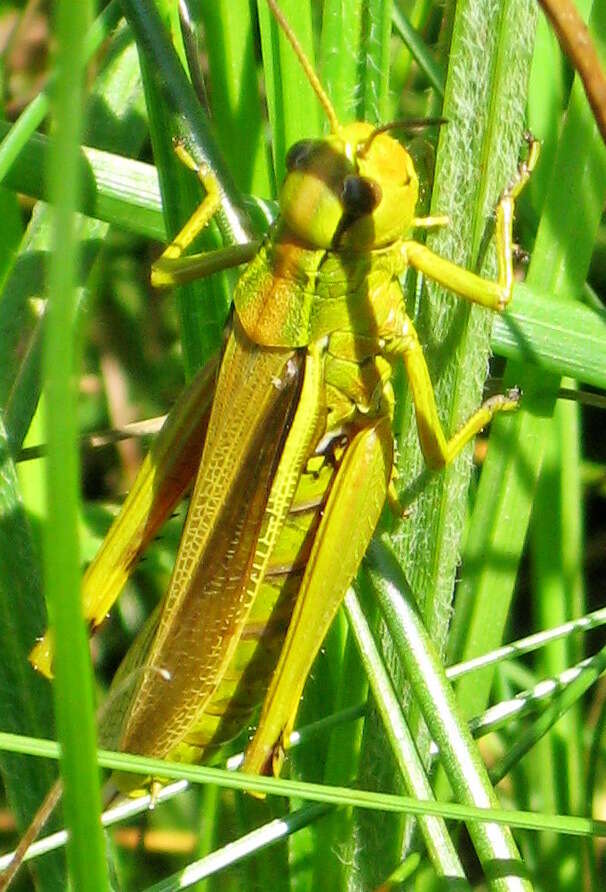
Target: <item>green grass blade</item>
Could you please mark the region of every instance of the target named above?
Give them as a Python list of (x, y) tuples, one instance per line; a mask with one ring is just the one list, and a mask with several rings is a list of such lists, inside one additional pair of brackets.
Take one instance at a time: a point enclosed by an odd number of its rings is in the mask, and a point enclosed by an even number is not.
[(12, 266), (14, 255), (21, 237), (23, 228), (16, 196), (3, 187), (0, 187), (0, 217), (3, 221), (4, 237), (0, 246), (0, 290)]
[[(210, 104), (219, 144), (242, 192), (268, 197), (276, 192), (269, 166), (269, 155), (263, 132), (265, 125), (258, 93), (258, 76), (253, 43), (253, 23), (250, 3), (246, 0), (219, 0), (213, 4), (200, 3), (200, 14), (204, 27), (211, 80), (209, 85)], [(243, 141), (248, 151), (242, 152)]]
[(362, 24), (364, 5), (363, 0), (351, 0), (345, 3), (340, 0), (328, 0), (324, 5), (322, 24), (319, 71), (339, 119), (343, 124), (360, 118), (360, 96), (358, 71), (362, 63)]
[(148, 888), (145, 892), (177, 892), (181, 889), (188, 888), (194, 884), (256, 853), (297, 832), (326, 814), (327, 808), (321, 805), (312, 805), (301, 809), (280, 820), (276, 820), (251, 832), (237, 841), (190, 865), (183, 871)]
[[(565, 686), (559, 695), (553, 698), (541, 715), (524, 733), (519, 735), (515, 742), (501, 760), (491, 768), (491, 776), (496, 783), (506, 776), (511, 769), (562, 717), (567, 717), (569, 728), (574, 718), (574, 712), (571, 716), (571, 710), (578, 705), (579, 700), (586, 692), (606, 671), (606, 648), (602, 648), (596, 656), (586, 661), (572, 682)], [(548, 789), (552, 789), (553, 783), (550, 777), (548, 781)], [(548, 756), (547, 765), (552, 766), (552, 760)], [(548, 801), (545, 807), (549, 808), (554, 804)], [(574, 790), (580, 790), (577, 784)], [(567, 801), (565, 807), (570, 807)], [(544, 747), (541, 754), (544, 755)]]
[[(183, 138), (194, 159), (199, 163), (205, 162), (212, 170), (218, 181), (222, 195), (222, 206), (217, 215), (217, 223), (224, 239), (228, 243), (248, 240), (248, 222), (242, 207), (239, 193), (219, 151), (200, 104), (165, 28), (155, 3), (142, 0), (123, 0), (122, 6), (141, 51), (146, 57), (152, 70), (155, 84), (161, 92), (171, 116), (175, 130), (169, 135)], [(166, 11), (167, 21), (173, 21), (174, 5), (158, 2), (158, 7)]]
[[(428, 240), (432, 250), (474, 270), (485, 227), (500, 193), (515, 171), (523, 129), (524, 98), (530, 60), (534, 20), (532, 3), (523, 0), (506, 4), (470, 3), (457, 7), (449, 65), (443, 113), (450, 123), (441, 129), (431, 212), (449, 214), (451, 226)], [(404, 408), (403, 434), (397, 468), (406, 494), (417, 491), (412, 520), (404, 521), (392, 541), (416, 597), (427, 628), (438, 652), (444, 648), (471, 470), (469, 449), (441, 473), (430, 477), (424, 470), (412, 409), (407, 398)], [(436, 393), (440, 418), (448, 433), (455, 430), (480, 402), (487, 361), (492, 315), (481, 309), (468, 307), (429, 284), (415, 318)], [(494, 275), (494, 257), (481, 268), (484, 275)], [(419, 720), (413, 713), (410, 718), (413, 735), (418, 733)], [(421, 734), (416, 743), (423, 753), (428, 743)], [(364, 764), (374, 765), (371, 750)]]
[[(596, 655), (589, 657), (573, 666), (568, 666), (562, 671), (550, 678), (543, 678), (531, 687), (521, 691), (509, 700), (501, 700), (470, 721), (470, 727), (475, 737), (480, 737), (499, 729), (506, 731), (513, 718), (518, 720), (523, 716), (541, 714), (556, 701), (558, 708), (564, 694), (569, 706), (593, 684), (603, 671), (603, 655), (600, 650)], [(526, 752), (539, 738), (533, 729), (527, 737), (524, 731), (525, 746), (518, 749), (518, 758)], [(511, 675), (529, 674), (515, 665), (508, 668)], [(516, 760), (509, 760), (509, 753), (501, 759), (501, 763), (511, 769)], [(566, 691), (576, 685), (576, 689), (570, 697)], [(502, 769), (498, 771), (491, 769), (496, 777), (501, 776)], [(516, 735), (516, 748), (522, 735)], [(535, 676), (530, 673), (530, 681), (534, 682)], [(582, 682), (577, 686), (580, 678)]]
[[(536, 621), (539, 628), (554, 627), (569, 618), (582, 616), (585, 612), (582, 576), (583, 554), (581, 507), (580, 410), (574, 403), (559, 402), (556, 406), (553, 425), (535, 501), (531, 528)], [(561, 697), (558, 711), (552, 712), (552, 721), (560, 715), (556, 733), (542, 739), (538, 744), (533, 774), (542, 793), (542, 807), (548, 810), (582, 813), (585, 801), (584, 778), (584, 756), (581, 702)], [(578, 861), (581, 856), (579, 841), (569, 841), (562, 847), (556, 837), (547, 835), (539, 844), (540, 856), (546, 864), (555, 865), (556, 847), (560, 866), (553, 872), (556, 887), (572, 892), (573, 882), (569, 865)], [(554, 676), (579, 660), (581, 655), (578, 641), (569, 639), (546, 648), (535, 661), (535, 669), (540, 677)], [(529, 729), (529, 740), (517, 739), (512, 758), (531, 745), (539, 731), (551, 727), (543, 715), (541, 726)]]
[[(42, 633), (45, 623), (39, 553), (34, 543), (20, 497), (16, 472), (8, 448), (6, 433), (0, 422), (0, 639), (2, 643), (2, 659), (0, 663), (0, 678), (2, 730), (48, 737), (52, 735), (54, 725), (48, 683), (35, 675), (27, 661), (27, 656), (36, 637)], [(4, 786), (20, 832), (24, 831), (56, 777), (56, 773), (44, 763), (2, 752), (0, 762)], [(42, 890), (63, 889), (65, 881), (63, 858), (54, 856), (46, 864), (38, 879)]]
[(61, 2), (57, 9), (58, 72), (55, 96), (55, 132), (49, 175), (55, 205), (54, 230), (54, 250), (49, 269), (49, 296), (46, 359), (48, 466), (48, 521), (45, 533), (45, 580), (56, 650), (54, 691), (58, 734), (61, 742), (66, 824), (70, 830), (68, 862), (73, 883), (80, 890), (101, 890), (109, 888), (103, 838), (99, 822), (100, 805), (99, 774), (95, 759), (96, 734), (90, 659), (80, 603), (80, 574), (77, 525), (79, 475), (74, 385), (78, 362), (75, 349), (76, 267), (79, 248), (75, 215), (78, 188), (77, 161), (83, 121), (82, 108), (85, 63), (83, 43), (91, 11), (91, 4)]
[[(367, 810), (380, 810), (393, 814), (404, 812), (415, 815), (434, 815), (459, 821), (477, 821), (537, 830), (552, 830), (557, 832), (582, 836), (606, 837), (606, 821), (565, 815), (540, 815), (532, 812), (506, 808), (484, 809), (474, 806), (442, 802), (421, 802), (410, 797), (354, 788), (342, 788), (310, 783), (302, 783), (282, 778), (261, 777), (205, 766), (163, 761), (119, 752), (100, 750), (97, 754), (99, 765), (112, 770), (130, 773), (188, 780), (196, 784), (215, 783), (227, 789), (247, 790), (284, 797), (296, 796), (307, 801), (339, 806), (348, 805)], [(59, 748), (56, 742), (0, 732), (0, 749), (52, 759), (59, 759)]]
[[(574, 377), (581, 382), (601, 388), (606, 386), (606, 368), (602, 360), (606, 330), (606, 313), (589, 307), (577, 301), (572, 302), (561, 299), (558, 293), (546, 288), (534, 287), (529, 283), (515, 285), (511, 309), (496, 318), (491, 343), (497, 354), (527, 364), (531, 376), (536, 375), (536, 367), (541, 370), (559, 375)], [(576, 294), (581, 295), (578, 287)]]
[[(455, 24), (444, 110), (451, 124), (442, 128), (432, 209), (450, 215), (451, 227), (431, 240), (431, 248), (473, 269), (486, 224), (503, 185), (510, 179), (517, 163), (523, 126), (523, 101), (533, 34), (532, 6), (526, 2), (515, 2), (489, 10), (484, 3), (470, 4), (461, 11)], [(398, 545), (411, 584), (438, 648), (443, 647), (471, 468), (468, 451), (442, 474), (435, 476), (415, 506), (415, 524), (404, 524)], [(492, 316), (481, 309), (465, 307), (430, 288), (430, 300), (424, 300), (418, 324), (424, 343), (445, 429), (453, 431), (481, 401)], [(401, 466), (402, 475), (410, 480), (420, 467), (414, 422), (410, 421)], [(488, 276), (494, 268), (491, 264), (482, 270)], [(488, 46), (483, 41), (482, 35), (490, 35)]]
[(359, 86), (361, 98), (360, 113), (364, 120), (381, 123), (388, 120), (389, 112), (389, 66), (391, 45), (392, 5), (391, 0), (366, 0), (363, 9), (361, 64), (359, 71)]
[[(533, 494), (549, 434), (550, 419), (559, 380), (513, 364), (506, 377), (521, 386), (525, 395), (523, 408), (514, 418), (496, 420), (490, 439), (502, 447), (492, 449), (484, 467), (466, 546), (466, 568), (460, 583), (450, 651), (452, 659), (467, 658), (498, 645), (501, 641), (526, 532)], [(547, 196), (528, 279), (528, 285), (564, 296), (579, 293), (587, 271), (593, 239), (600, 219), (606, 186), (606, 151), (596, 130), (580, 84), (575, 82), (550, 189)], [(466, 715), (472, 715), (485, 707), (493, 676), (490, 669), (458, 684), (458, 698)], [(606, 15), (599, 3), (595, 8), (594, 27), (606, 36)], [(587, 186), (586, 198), (582, 203), (574, 199), (580, 180)], [(502, 518), (515, 518), (515, 524), (503, 523)], [(587, 238), (579, 242), (578, 233), (583, 232)]]
[(421, 37), (417, 32), (408, 18), (398, 7), (394, 6), (392, 15), (395, 28), (408, 48), (421, 69), (436, 92), (443, 97), (445, 84), (445, 73), (435, 61)]
[[(418, 612), (414, 597), (392, 553), (381, 543), (374, 542), (370, 549), (371, 575), (386, 623), (392, 635), (399, 658), (405, 668), (414, 694), (433, 739), (440, 750), (441, 760), (457, 801), (485, 808), (498, 808), (498, 800), (478, 750), (465, 723), (458, 713), (454, 693), (447, 680), (437, 652)], [(522, 863), (512, 835), (507, 829), (468, 823), (468, 831), (486, 876), (499, 889), (531, 889), (530, 883), (523, 879), (529, 875)]]
[[(291, 145), (299, 139), (317, 136), (326, 129), (317, 99), (299, 61), (294, 54), (292, 48), (274, 20), (265, 0), (258, 0), (257, 4), (268, 112), (272, 135), (272, 153), (276, 184), (281, 184), (284, 178), (286, 154)], [(309, 0), (286, 0), (280, 6), (303, 51), (313, 66), (314, 62), (311, 9)]]
[[(362, 661), (369, 677), (371, 690), (408, 792), (421, 800), (434, 799), (432, 788), (409, 731), (399, 702), (356, 594), (351, 589), (345, 597), (345, 608)], [(421, 819), (419, 823), (432, 864), (439, 877), (465, 879), (465, 874), (444, 822), (431, 819)]]

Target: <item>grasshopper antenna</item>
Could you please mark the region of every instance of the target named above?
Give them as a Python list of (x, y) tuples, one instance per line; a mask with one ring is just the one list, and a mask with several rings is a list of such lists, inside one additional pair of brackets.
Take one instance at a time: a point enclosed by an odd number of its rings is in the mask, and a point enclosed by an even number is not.
[(364, 142), (358, 149), (358, 156), (364, 156), (368, 151), (374, 139), (382, 133), (397, 129), (401, 129), (411, 131), (419, 131), (434, 126), (441, 126), (448, 123), (448, 119), (441, 117), (427, 117), (423, 118), (414, 118), (392, 121), (376, 127)]
[(341, 126), (333, 106), (317, 75), (297, 39), (282, 11), (274, 0), (267, 0), (268, 5), (276, 21), (291, 45), (303, 68), (305, 73), (325, 112), (329, 121), (331, 131), (336, 134)]

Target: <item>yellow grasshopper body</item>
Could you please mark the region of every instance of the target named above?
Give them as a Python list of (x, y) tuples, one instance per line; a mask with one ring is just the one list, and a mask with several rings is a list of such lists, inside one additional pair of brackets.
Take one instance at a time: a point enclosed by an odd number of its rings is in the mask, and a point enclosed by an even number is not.
[[(496, 412), (516, 407), (516, 392), (488, 400), (450, 440), (442, 431), (422, 350), (405, 306), (399, 279), (409, 265), (467, 299), (499, 311), (507, 305), (512, 289), (512, 225), (514, 202), (536, 158), (536, 147), (497, 207), (496, 234), (499, 269), (497, 281), (488, 281), (443, 259), (410, 237), (415, 228), (444, 224), (444, 218), (415, 218), (419, 182), (409, 153), (388, 133), (364, 123), (340, 125), (316, 79), (314, 85), (332, 124), (327, 138), (298, 142), (288, 153), (286, 178), (280, 195), (280, 216), (236, 286), (233, 314), (220, 362), (198, 375), (169, 419), (84, 581), (85, 615), (94, 627), (104, 618), (137, 559), (198, 470), (183, 535), (168, 592), (120, 668), (100, 732), (101, 745), (150, 756), (185, 761), (201, 761), (249, 723), (257, 706), (264, 701), (256, 732), (244, 759), (245, 772), (278, 771), (310, 667), (369, 543), (392, 486), (394, 397), (390, 378), (395, 361), (403, 358), (415, 406), (420, 443), (429, 468), (445, 466)], [(197, 170), (208, 197), (153, 269), (152, 282), (164, 286), (191, 277), (196, 260), (182, 254), (218, 208), (219, 196), (211, 171)], [(52, 649), (48, 635), (36, 646), (31, 662), (49, 675)], [(131, 778), (122, 778), (123, 788), (133, 787)], [(182, 159), (194, 166), (182, 147)]]

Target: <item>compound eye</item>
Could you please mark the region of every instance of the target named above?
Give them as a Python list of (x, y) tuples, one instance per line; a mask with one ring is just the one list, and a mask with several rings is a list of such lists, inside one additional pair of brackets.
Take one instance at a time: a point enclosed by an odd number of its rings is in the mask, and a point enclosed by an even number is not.
[(286, 168), (288, 172), (304, 169), (308, 166), (309, 159), (311, 158), (319, 143), (319, 140), (305, 139), (293, 144), (288, 151), (285, 160)]
[(380, 186), (374, 180), (356, 175), (350, 175), (344, 178), (341, 198), (346, 213), (354, 217), (360, 217), (372, 213), (381, 201), (382, 193)]

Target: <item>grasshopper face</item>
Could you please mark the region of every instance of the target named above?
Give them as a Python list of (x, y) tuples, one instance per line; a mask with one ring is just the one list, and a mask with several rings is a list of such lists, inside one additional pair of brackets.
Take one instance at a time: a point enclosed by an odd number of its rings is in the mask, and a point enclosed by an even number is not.
[(355, 123), (341, 127), (337, 133), (322, 139), (301, 141), (292, 146), (287, 156), (287, 174), (280, 195), (280, 206), (283, 219), (294, 234), (312, 247), (339, 250), (366, 251), (386, 246), (403, 237), (411, 227), (418, 196), (418, 181), (411, 158), (402, 145), (386, 133), (380, 133), (370, 140), (375, 128), (365, 123)]

